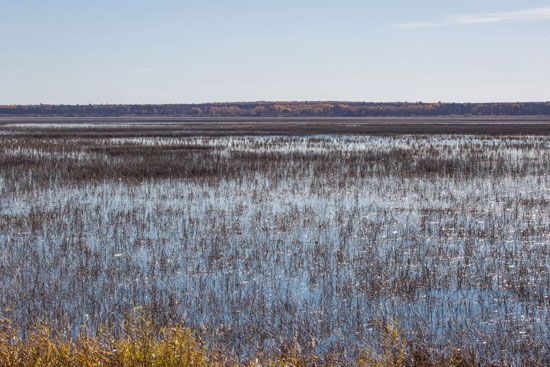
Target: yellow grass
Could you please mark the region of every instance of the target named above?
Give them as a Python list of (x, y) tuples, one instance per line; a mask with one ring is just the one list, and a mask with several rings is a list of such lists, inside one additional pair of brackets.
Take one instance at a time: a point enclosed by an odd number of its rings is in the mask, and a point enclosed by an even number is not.
[(125, 323), (123, 335), (115, 338), (103, 330), (99, 330), (94, 337), (83, 331), (75, 338), (70, 338), (54, 332), (47, 324), (40, 324), (34, 327), (22, 338), (12, 322), (8, 320), (0, 320), (0, 367), (153, 367), (276, 367), (339, 366), (344, 363), (362, 367), (375, 367), (438, 366), (458, 367), (475, 366), (473, 362), (456, 353), (448, 357), (435, 362), (429, 358), (412, 358), (407, 342), (394, 325), (386, 326), (383, 353), (376, 355), (372, 352), (365, 350), (355, 362), (343, 361), (317, 356), (305, 356), (292, 349), (281, 352), (279, 356), (259, 357), (243, 363), (238, 363), (233, 359), (211, 351), (207, 348), (206, 343), (189, 328), (181, 324), (158, 328), (150, 321), (142, 318)]

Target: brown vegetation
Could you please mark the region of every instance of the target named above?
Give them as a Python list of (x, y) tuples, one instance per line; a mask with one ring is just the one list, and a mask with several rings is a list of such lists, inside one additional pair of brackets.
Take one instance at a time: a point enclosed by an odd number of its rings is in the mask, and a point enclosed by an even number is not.
[[(194, 360), (190, 365), (246, 365), (258, 359), (264, 365), (466, 366), (477, 365), (548, 365), (549, 359), (550, 208), (550, 142), (547, 136), (414, 135), (376, 136), (327, 135), (285, 136), (103, 137), (83, 126), (50, 129), (6, 128), (0, 140), (0, 318), (5, 318), (0, 335), (0, 365), (65, 365), (81, 364), (114, 366), (185, 365), (172, 359), (181, 356)], [(147, 316), (141, 325), (128, 324), (128, 316), (141, 309)], [(176, 346), (188, 349), (180, 353), (169, 353)]]
[(288, 136), (322, 134), (380, 135), (413, 134), (417, 135), (438, 134), (477, 134), (497, 136), (502, 135), (550, 135), (550, 119), (543, 117), (524, 117), (499, 119), (491, 118), (415, 118), (367, 119), (355, 118), (333, 119), (280, 119), (265, 118), (257, 119), (242, 118), (238, 119), (176, 118), (128, 118), (124, 119), (102, 118), (6, 118), (0, 119), (0, 131), (9, 134), (22, 134), (28, 137), (48, 137), (53, 138), (70, 137), (83, 139), (127, 137), (182, 137), (205, 136), (219, 137), (224, 136), (259, 136), (282, 135)]

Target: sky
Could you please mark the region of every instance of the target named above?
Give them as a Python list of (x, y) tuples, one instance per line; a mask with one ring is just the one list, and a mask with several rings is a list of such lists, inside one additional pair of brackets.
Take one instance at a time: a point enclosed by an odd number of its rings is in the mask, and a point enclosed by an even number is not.
[(468, 102), (550, 101), (550, 1), (530, 0), (388, 0), (382, 1), (360, 0), (280, 0), (276, 1), (234, 0), (171, 1), (167, 0), (0, 0), (0, 104), (175, 103), (276, 100), (281, 101), (296, 100)]

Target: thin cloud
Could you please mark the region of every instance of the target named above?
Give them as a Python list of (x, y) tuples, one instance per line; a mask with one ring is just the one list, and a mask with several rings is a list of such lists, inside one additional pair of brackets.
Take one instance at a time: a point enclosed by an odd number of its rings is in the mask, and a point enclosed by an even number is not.
[(525, 21), (546, 20), (550, 20), (550, 7), (544, 7), (542, 8), (536, 8), (507, 12), (497, 12), (478, 14), (473, 14), (469, 15), (461, 14), (453, 15), (439, 20), (415, 22), (409, 22), (396, 24), (392, 27), (402, 29), (422, 28), (469, 25), (485, 24), (509, 21)]

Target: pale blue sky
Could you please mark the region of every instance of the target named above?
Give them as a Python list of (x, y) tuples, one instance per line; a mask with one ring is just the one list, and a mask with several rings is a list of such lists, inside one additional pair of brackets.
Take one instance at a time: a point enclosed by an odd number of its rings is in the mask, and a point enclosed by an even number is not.
[(550, 101), (550, 1), (472, 0), (406, 0), (366, 1), (284, 0), (275, 1), (247, 0), (219, 1), (115, 0), (0, 0), (0, 104), (53, 103), (185, 103), (221, 101), (291, 100), (421, 101)]

